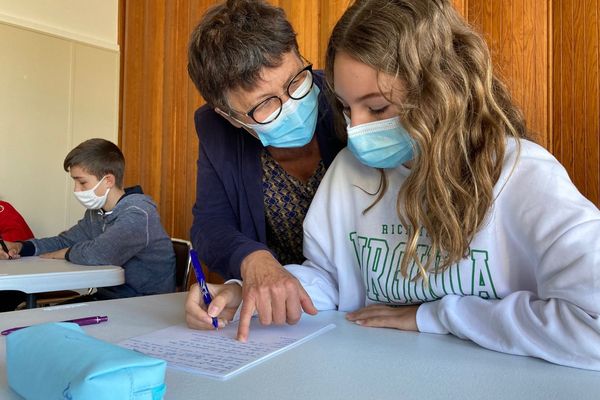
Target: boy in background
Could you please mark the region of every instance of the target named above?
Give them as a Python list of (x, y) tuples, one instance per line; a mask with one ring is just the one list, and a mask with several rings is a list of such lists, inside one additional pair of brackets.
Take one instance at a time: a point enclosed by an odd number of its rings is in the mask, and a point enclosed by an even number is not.
[(64, 168), (74, 180), (74, 195), (86, 209), (84, 216), (76, 225), (57, 236), (20, 242), (6, 242), (9, 252), (0, 251), (0, 259), (4, 259), (38, 255), (44, 258), (65, 259), (73, 263), (83, 265), (121, 265), (125, 271), (125, 284), (117, 286), (100, 288), (89, 300), (99, 300), (130, 297), (171, 292), (175, 290), (175, 257), (170, 239), (161, 224), (156, 205), (151, 198), (143, 194), (139, 186), (123, 189), (123, 179), (125, 163), (123, 154), (115, 144), (103, 139), (91, 139), (82, 143), (69, 152), (64, 161)]

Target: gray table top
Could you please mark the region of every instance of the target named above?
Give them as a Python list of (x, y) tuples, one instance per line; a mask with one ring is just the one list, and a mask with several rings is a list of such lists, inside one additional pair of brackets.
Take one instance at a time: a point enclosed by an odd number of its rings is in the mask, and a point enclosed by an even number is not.
[[(346, 321), (342, 312), (320, 312), (316, 318), (336, 324), (336, 328), (254, 367), (226, 381), (218, 381), (184, 372), (168, 369), (166, 399), (362, 399), (527, 399), (600, 399), (600, 372), (588, 371), (554, 365), (538, 359), (508, 355), (487, 350), (449, 335), (436, 335), (401, 332), (396, 330), (361, 327)], [(0, 314), (0, 330), (33, 323), (64, 320), (94, 315), (108, 315), (110, 319), (107, 323), (83, 327), (90, 335), (114, 342), (184, 322), (184, 293), (88, 303), (63, 307), (51, 307)], [(5, 359), (5, 339), (0, 337), (0, 399), (19, 399), (7, 386)]]
[(99, 266), (87, 266), (74, 264), (65, 260), (53, 259), (45, 259), (38, 257), (24, 257), (14, 260), (0, 260), (0, 290), (18, 290), (28, 293), (37, 293), (49, 291), (68, 290), (95, 287), (115, 286), (125, 283), (124, 271), (122, 267), (109, 265)]

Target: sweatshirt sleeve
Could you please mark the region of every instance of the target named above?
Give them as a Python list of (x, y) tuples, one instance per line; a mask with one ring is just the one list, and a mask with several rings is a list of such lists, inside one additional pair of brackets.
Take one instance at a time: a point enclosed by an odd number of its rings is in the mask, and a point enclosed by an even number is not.
[[(354, 223), (355, 210), (359, 209), (348, 192), (353, 186), (348, 183), (348, 159), (352, 159), (345, 149), (341, 151), (332, 164), (319, 186), (303, 224), (304, 232), (303, 249), (306, 260), (302, 265), (289, 265), (285, 267), (297, 277), (309, 295), (318, 310), (338, 309), (342, 311), (352, 311), (364, 306), (365, 292), (360, 273), (354, 262), (348, 246), (349, 241), (347, 235)], [(344, 201), (340, 202), (341, 197)]]
[(325, 249), (309, 234), (305, 230), (304, 241), (304, 253), (307, 260), (301, 265), (285, 265), (286, 269), (294, 275), (299, 281), (311, 299), (315, 307), (320, 311), (337, 309), (339, 304), (339, 292), (335, 269), (332, 267), (331, 262), (327, 257), (327, 249)]
[(569, 179), (565, 170), (556, 162), (551, 166), (534, 167), (526, 162), (523, 169), (516, 172), (504, 189), (495, 206), (505, 225), (502, 229), (511, 233), (511, 249), (526, 252), (532, 259), (525, 265), (509, 265), (508, 268), (534, 268), (536, 291), (515, 291), (500, 300), (488, 300), (473, 296), (446, 295), (439, 300), (423, 304), (418, 309), (417, 324), (420, 331), (434, 333), (451, 333), (459, 337), (471, 340), (486, 348), (507, 353), (537, 357), (558, 364), (587, 369), (600, 370), (600, 211), (579, 193)]
[(70, 248), (68, 256), (70, 261), (76, 264), (87, 265), (113, 265), (122, 266), (130, 259), (148, 245), (149, 241), (149, 216), (148, 211), (140, 207), (132, 205), (122, 211), (121, 215), (110, 225), (108, 225), (104, 232), (94, 238), (77, 242)]
[(67, 230), (61, 233), (57, 236), (39, 239), (33, 239), (29, 242), (35, 246), (35, 255), (38, 255), (63, 249), (72, 247), (74, 244), (91, 239), (89, 232), (91, 232), (90, 223), (91, 215), (89, 211), (84, 214), (84, 216), (78, 223)]

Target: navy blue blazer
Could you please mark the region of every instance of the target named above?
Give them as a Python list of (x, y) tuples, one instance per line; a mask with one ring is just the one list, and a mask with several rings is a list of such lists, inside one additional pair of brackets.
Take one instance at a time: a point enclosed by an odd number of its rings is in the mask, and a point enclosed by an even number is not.
[[(197, 163), (197, 179), (196, 200), (193, 210), (193, 224), (191, 228), (191, 237), (193, 245), (210, 270), (219, 273), (224, 279), (241, 278), (240, 267), (242, 260), (249, 254), (257, 250), (270, 250), (267, 246), (266, 227), (262, 183), (262, 168), (260, 160), (260, 153), (263, 148), (262, 143), (242, 129), (236, 128), (206, 105), (195, 111), (195, 125), (199, 140), (199, 155)], [(331, 112), (322, 89), (319, 98), (319, 113), (316, 130), (317, 139), (324, 164), (328, 167), (344, 144), (334, 133)], [(318, 70), (315, 74), (315, 82), (319, 87), (323, 88), (323, 76)]]

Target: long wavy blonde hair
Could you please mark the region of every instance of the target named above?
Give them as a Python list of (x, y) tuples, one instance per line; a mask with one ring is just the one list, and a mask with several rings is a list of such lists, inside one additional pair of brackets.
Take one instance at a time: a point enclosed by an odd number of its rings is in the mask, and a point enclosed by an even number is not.
[[(326, 57), (326, 74), (338, 129), (345, 133), (340, 103), (332, 93), (334, 80), (333, 67), (337, 52), (343, 52), (380, 72), (401, 79), (406, 91), (401, 103), (396, 102), (400, 118), (416, 145), (411, 172), (398, 194), (397, 209), (400, 220), (409, 232), (405, 252), (400, 268), (404, 277), (412, 260), (419, 267), (421, 276), (426, 279), (433, 260), (440, 256), (442, 261), (435, 271), (443, 270), (467, 256), (473, 236), (483, 226), (486, 215), (494, 202), (493, 188), (499, 177), (504, 159), (506, 136), (525, 137), (526, 129), (522, 113), (513, 103), (505, 86), (494, 74), (490, 54), (484, 39), (470, 27), (455, 10), (449, 0), (356, 0), (337, 23), (329, 41)], [(427, 262), (423, 265), (417, 257), (417, 244), (421, 227), (425, 228), (432, 242)], [(387, 180), (382, 170), (382, 180), (374, 205), (387, 190)]]

